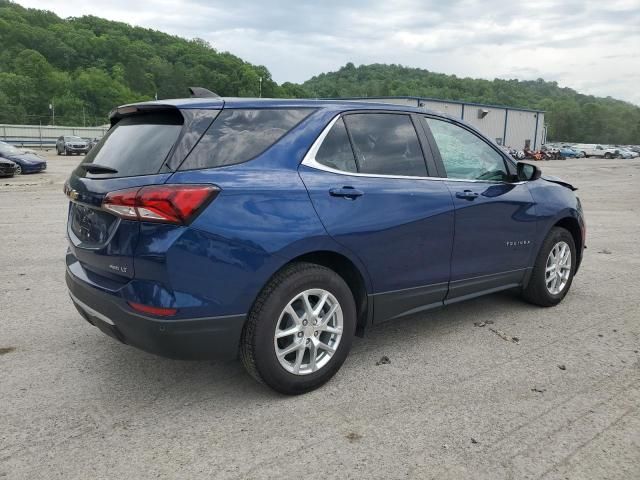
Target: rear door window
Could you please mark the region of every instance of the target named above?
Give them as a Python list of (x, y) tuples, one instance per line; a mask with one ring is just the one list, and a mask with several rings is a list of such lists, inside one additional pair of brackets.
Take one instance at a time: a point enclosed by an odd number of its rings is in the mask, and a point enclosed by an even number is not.
[(274, 144), (311, 113), (312, 109), (226, 109), (221, 112), (179, 169), (186, 170), (218, 167), (246, 162), (256, 157)]
[[(179, 136), (182, 128), (183, 118), (178, 112), (168, 113), (142, 114), (122, 118), (87, 155), (82, 164), (93, 163), (117, 170), (117, 173), (106, 175), (110, 178), (153, 174), (158, 173)], [(100, 173), (99, 178), (106, 176)]]
[(346, 125), (352, 139), (360, 173), (403, 176), (428, 176), (425, 160), (420, 145), (417, 134), (410, 116), (405, 114), (364, 113), (362, 114), (350, 114), (345, 116)]

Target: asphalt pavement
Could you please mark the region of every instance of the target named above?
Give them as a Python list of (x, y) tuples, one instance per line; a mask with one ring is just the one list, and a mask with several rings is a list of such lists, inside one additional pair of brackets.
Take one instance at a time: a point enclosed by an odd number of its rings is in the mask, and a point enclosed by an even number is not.
[(67, 201), (62, 192), (62, 182), (80, 158), (50, 157), (47, 173), (0, 180), (0, 479), (294, 478), (575, 479), (640, 479), (640, 211), (637, 200), (640, 177), (640, 160), (581, 159), (538, 163), (544, 171), (578, 185), (588, 224), (586, 256), (567, 298), (556, 308), (543, 309), (523, 303), (514, 293), (497, 294), (374, 328), (355, 342), (349, 358), (333, 380), (317, 391), (298, 397), (283, 397), (254, 382), (237, 362), (186, 362), (160, 358), (117, 343), (80, 318), (69, 300), (64, 281), (65, 226)]

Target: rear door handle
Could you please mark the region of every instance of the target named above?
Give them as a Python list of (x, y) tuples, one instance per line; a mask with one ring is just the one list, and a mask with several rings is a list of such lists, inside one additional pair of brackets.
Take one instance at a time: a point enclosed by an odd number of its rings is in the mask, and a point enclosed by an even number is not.
[(349, 199), (354, 200), (365, 193), (350, 186), (344, 186), (339, 188), (333, 188), (328, 191), (331, 196), (338, 197), (348, 198)]
[(479, 196), (479, 193), (474, 192), (470, 190), (465, 190), (462, 192), (456, 192), (456, 197), (461, 199), (472, 200), (473, 200)]

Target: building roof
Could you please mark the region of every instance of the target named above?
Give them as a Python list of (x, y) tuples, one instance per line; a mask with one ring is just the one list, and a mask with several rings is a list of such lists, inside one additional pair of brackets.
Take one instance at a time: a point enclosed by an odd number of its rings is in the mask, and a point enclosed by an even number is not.
[(485, 104), (473, 102), (440, 99), (428, 97), (408, 96), (376, 96), (374, 97), (351, 97), (343, 98), (343, 100), (363, 100), (367, 99), (376, 100), (400, 100), (405, 99), (418, 101), (425, 101), (441, 103), (454, 104), (483, 107), (507, 109), (513, 111), (521, 111), (537, 113), (545, 113), (545, 110), (531, 109), (501, 105)]

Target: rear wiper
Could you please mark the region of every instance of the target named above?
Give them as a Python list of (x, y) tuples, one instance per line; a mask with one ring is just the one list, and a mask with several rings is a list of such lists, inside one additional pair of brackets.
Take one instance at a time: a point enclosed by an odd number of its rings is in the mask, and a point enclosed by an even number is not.
[(92, 163), (80, 163), (79, 167), (83, 168), (90, 173), (119, 173), (116, 169), (106, 166), (98, 164)]

